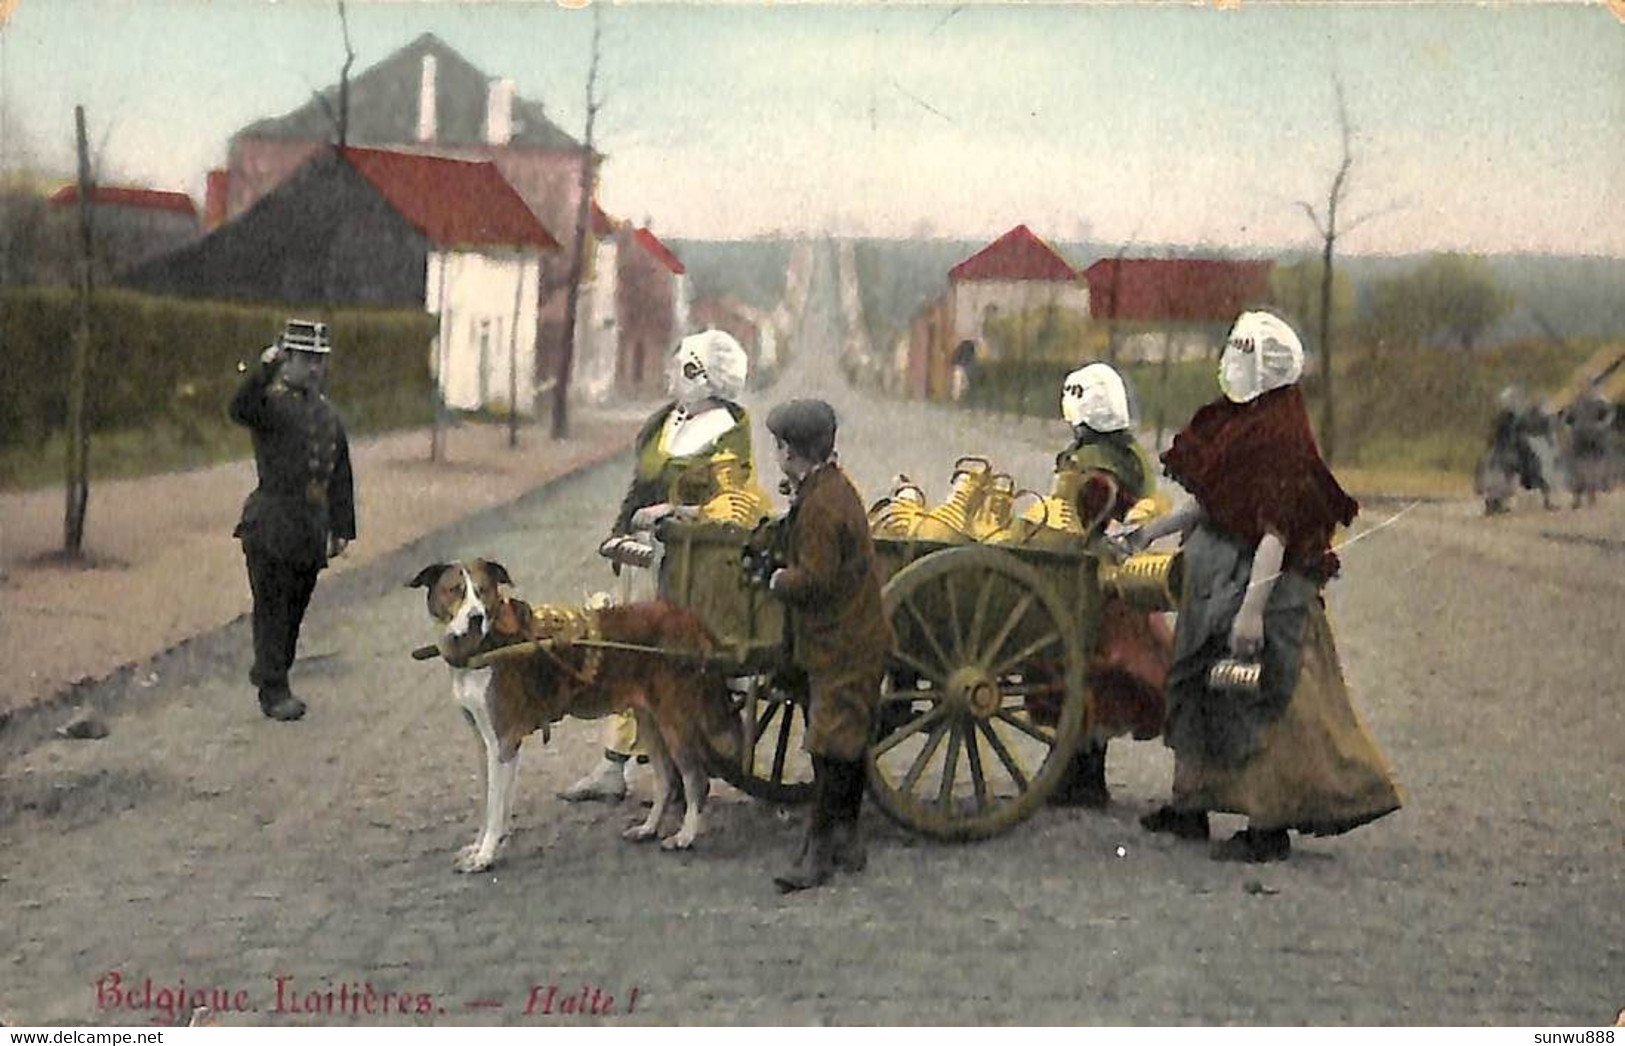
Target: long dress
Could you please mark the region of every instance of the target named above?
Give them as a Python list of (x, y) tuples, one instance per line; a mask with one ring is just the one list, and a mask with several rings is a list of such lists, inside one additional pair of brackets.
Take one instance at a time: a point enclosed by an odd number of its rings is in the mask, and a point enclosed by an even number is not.
[[(1403, 799), (1392, 772), (1351, 701), (1320, 591), (1340, 567), (1329, 545), (1335, 527), (1350, 525), (1358, 509), (1320, 459), (1298, 389), (1289, 385), (1243, 405), (1221, 400), (1200, 410), (1163, 459), (1167, 472), (1195, 496), (1205, 517), (1185, 545), (1186, 586), (1176, 629), (1164, 741), (1176, 754), (1172, 804), (1176, 809), (1243, 814), (1259, 830), (1290, 829), (1319, 835), (1340, 833), (1400, 809)], [(1209, 689), (1206, 678), (1212, 665), (1229, 654), (1228, 637), (1250, 582), (1253, 557), (1265, 533), (1276, 533), (1286, 545), (1284, 562), (1265, 609), (1262, 683), (1257, 693)]]

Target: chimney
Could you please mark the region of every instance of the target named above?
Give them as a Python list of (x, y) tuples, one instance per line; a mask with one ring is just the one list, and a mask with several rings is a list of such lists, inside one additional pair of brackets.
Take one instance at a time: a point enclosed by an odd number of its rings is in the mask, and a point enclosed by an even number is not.
[(436, 107), (436, 57), (430, 53), (422, 56), (417, 137), (419, 142), (431, 142), (435, 140), (437, 132)]
[(513, 79), (499, 78), (488, 81), (486, 125), (486, 142), (493, 146), (506, 146), (512, 137), (512, 106), (515, 87)]
[(228, 210), (229, 192), (229, 171), (224, 169), (214, 169), (207, 172), (204, 230), (211, 231), (225, 222)]

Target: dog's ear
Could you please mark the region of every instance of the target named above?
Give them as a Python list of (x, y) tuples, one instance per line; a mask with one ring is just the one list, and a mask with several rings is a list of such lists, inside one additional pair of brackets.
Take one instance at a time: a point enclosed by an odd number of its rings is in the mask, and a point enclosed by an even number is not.
[(492, 560), (481, 560), (488, 569), (493, 581), (498, 584), (514, 585), (506, 568), (499, 562)]
[(407, 583), (407, 587), (431, 587), (441, 574), (448, 569), (450, 565), (445, 563), (437, 563), (425, 567)]

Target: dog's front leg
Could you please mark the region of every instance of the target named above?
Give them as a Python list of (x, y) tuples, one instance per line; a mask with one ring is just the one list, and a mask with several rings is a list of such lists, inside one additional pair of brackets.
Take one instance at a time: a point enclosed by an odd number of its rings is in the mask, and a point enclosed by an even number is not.
[(655, 770), (656, 782), (655, 797), (648, 816), (644, 822), (629, 828), (623, 833), (623, 837), (631, 841), (646, 841), (657, 837), (659, 826), (671, 801), (676, 782), (671, 770), (669, 759), (652, 718), (639, 714), (638, 719), (639, 736), (648, 751), (651, 767)]
[(506, 761), (501, 758), (501, 748), (483, 688), (479, 694), (459, 694), (460, 701), (468, 715), (484, 748), (486, 795), (484, 825), (476, 842), (460, 850), (453, 865), (458, 872), (471, 873), (488, 870), (495, 861), (506, 834), (507, 817), (518, 766), (517, 751)]
[(709, 789), (709, 774), (703, 767), (679, 764), (679, 768), (684, 789), (685, 811), (680, 830), (662, 841), (662, 850), (683, 850), (691, 847), (701, 832), (701, 820)]

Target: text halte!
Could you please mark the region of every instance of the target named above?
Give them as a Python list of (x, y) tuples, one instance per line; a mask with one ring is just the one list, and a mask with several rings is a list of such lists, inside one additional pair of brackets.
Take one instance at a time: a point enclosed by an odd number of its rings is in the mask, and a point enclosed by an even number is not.
[(619, 1016), (633, 1013), (637, 1004), (640, 988), (633, 986), (620, 998), (598, 986), (583, 984), (578, 992), (560, 988), (557, 984), (540, 985), (531, 984), (523, 1013), (526, 1016)]

